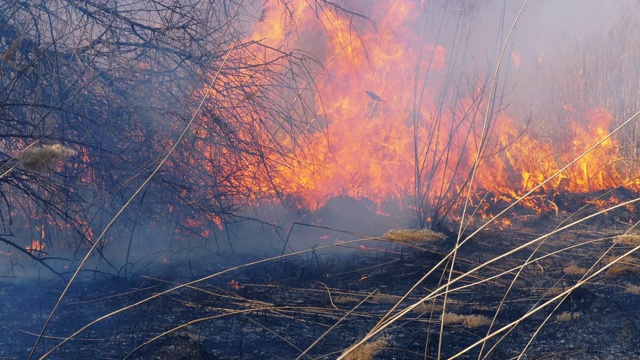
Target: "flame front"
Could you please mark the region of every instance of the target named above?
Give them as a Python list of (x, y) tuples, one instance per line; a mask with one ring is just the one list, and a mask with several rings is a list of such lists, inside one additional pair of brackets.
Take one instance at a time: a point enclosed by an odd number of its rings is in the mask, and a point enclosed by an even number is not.
[[(353, 3), (354, 8), (373, 9), (370, 15), (375, 23), (356, 18), (336, 17), (331, 11), (316, 11), (303, 1), (290, 1), (286, 9), (275, 4), (263, 12), (253, 31), (252, 39), (272, 46), (289, 48), (302, 47), (315, 54), (322, 65), (313, 78), (316, 87), (315, 112), (324, 125), (308, 134), (305, 149), (291, 149), (287, 157), (303, 160), (281, 165), (276, 179), (260, 169), (260, 164), (243, 164), (242, 171), (237, 172), (238, 181), (264, 195), (276, 195), (269, 190), (274, 184), (307, 208), (316, 209), (332, 197), (340, 195), (369, 199), (379, 204), (395, 200), (415, 207), (417, 203), (460, 204), (462, 190), (470, 184), (478, 199), (489, 192), (496, 200), (512, 201), (542, 183), (598, 141), (606, 138), (614, 125), (613, 117), (604, 107), (576, 110), (567, 104), (565, 112), (541, 121), (567, 124), (562, 133), (542, 136), (529, 129), (525, 120), (512, 117), (502, 109), (488, 112), (488, 127), (484, 128), (488, 98), (489, 76), (476, 76), (468, 80), (466, 92), (460, 82), (454, 89), (451, 85), (452, 77), (459, 69), (451, 67), (462, 54), (449, 51), (432, 40), (436, 36), (419, 31), (425, 15), (425, 4), (415, 1), (394, 2), (393, 7), (382, 1)], [(608, 139), (539, 189), (540, 195), (574, 192), (586, 193), (622, 186), (640, 186), (634, 175), (636, 168), (625, 161), (616, 138)], [(243, 103), (252, 101), (262, 92), (259, 81), (227, 105), (244, 109)], [(239, 136), (248, 141), (274, 141), (273, 137), (259, 131)], [(521, 72), (525, 66), (520, 54), (511, 52), (512, 68)], [(551, 206), (533, 198), (524, 203), (540, 211)], [(251, 123), (256, 122), (260, 115), (247, 112), (241, 116)], [(225, 158), (224, 154), (215, 154), (215, 146), (208, 146), (205, 151), (218, 158)], [(477, 157), (479, 161), (473, 183), (468, 182)], [(292, 143), (291, 139), (279, 138), (285, 149)], [(295, 30), (287, 23), (296, 23)], [(220, 164), (231, 167), (239, 164)]]

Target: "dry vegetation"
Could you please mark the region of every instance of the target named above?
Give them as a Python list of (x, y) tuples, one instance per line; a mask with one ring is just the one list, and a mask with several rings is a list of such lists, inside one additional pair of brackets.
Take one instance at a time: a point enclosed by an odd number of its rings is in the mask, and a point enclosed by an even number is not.
[(613, 241), (615, 244), (626, 245), (636, 246), (640, 245), (640, 235), (638, 234), (627, 233), (625, 234), (618, 235), (614, 237)]
[(450, 312), (446, 312), (443, 317), (443, 323), (446, 325), (462, 325), (467, 328), (473, 328), (485, 326), (489, 326), (492, 320), (485, 316), (481, 315), (473, 314), (463, 315)]
[(563, 269), (564, 273), (568, 275), (579, 276), (585, 275), (587, 273), (588, 269), (583, 267), (580, 267), (574, 264), (568, 266)]
[(627, 284), (625, 288), (625, 292), (627, 293), (636, 294), (640, 294), (640, 286), (631, 284)]
[(388, 240), (393, 242), (402, 243), (420, 243), (436, 241), (442, 240), (446, 239), (446, 235), (429, 229), (393, 229), (395, 230), (390, 230), (383, 236)]
[(568, 322), (579, 318), (583, 315), (582, 314), (581, 312), (574, 312), (566, 311), (556, 315), (556, 320), (559, 322)]
[(67, 148), (59, 144), (55, 144), (53, 145), (46, 145), (39, 147), (30, 147), (22, 151), (18, 157), (18, 162), (19, 166), (26, 170), (38, 172), (47, 172), (52, 170), (61, 163), (73, 156), (77, 155), (77, 152), (69, 148)]
[(359, 346), (350, 352), (349, 354), (344, 357), (344, 359), (349, 360), (371, 360), (375, 359), (375, 356), (379, 353), (388, 345), (389, 339), (385, 337), (381, 337), (372, 341)]

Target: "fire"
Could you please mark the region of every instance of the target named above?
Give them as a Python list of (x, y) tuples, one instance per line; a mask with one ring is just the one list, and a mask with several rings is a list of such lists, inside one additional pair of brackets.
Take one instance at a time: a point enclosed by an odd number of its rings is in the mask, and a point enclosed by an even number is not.
[(25, 250), (32, 253), (40, 253), (44, 251), (45, 245), (45, 244), (37, 240), (33, 240), (31, 244), (25, 247)]
[[(424, 8), (419, 1), (401, 1), (369, 15), (375, 19), (375, 32), (371, 23), (312, 9), (305, 1), (290, 1), (285, 9), (275, 4), (262, 12), (253, 29), (252, 39), (274, 47), (294, 48), (303, 47), (313, 39), (313, 51), (323, 65), (313, 80), (318, 91), (314, 101), (318, 117), (327, 121), (318, 129), (310, 131), (304, 142), (309, 146), (302, 150), (291, 147), (293, 140), (285, 137), (277, 139), (297, 162), (282, 163), (276, 178), (266, 173), (259, 163), (224, 163), (229, 150), (203, 142), (204, 153), (209, 157), (223, 160), (203, 165), (213, 174), (225, 168), (241, 170), (224, 176), (237, 177), (239, 186), (251, 189), (256, 196), (275, 196), (273, 186), (298, 200), (300, 205), (312, 209), (322, 206), (331, 197), (341, 195), (372, 200), (380, 204), (390, 201), (406, 202), (421, 197), (432, 203), (444, 204), (459, 201), (455, 195), (466, 187), (476, 156), (480, 152), (480, 162), (472, 185), (476, 206), (486, 193), (495, 202), (510, 202), (539, 185), (598, 141), (605, 138), (614, 126), (614, 119), (605, 108), (584, 109), (566, 103), (564, 112), (544, 122), (568, 124), (561, 132), (543, 136), (529, 128), (525, 119), (512, 118), (506, 111), (492, 113), (486, 139), (481, 138), (484, 110), (487, 106), (487, 78), (477, 77), (467, 93), (452, 93), (444, 81), (453, 69), (448, 69), (452, 55), (445, 47), (416, 30), (424, 19)], [(535, 196), (525, 200), (523, 204), (539, 211), (558, 210), (556, 204), (544, 197), (562, 192), (586, 193), (622, 186), (635, 186), (640, 184), (633, 174), (636, 169), (625, 161), (619, 141), (609, 137), (599, 146), (541, 188)], [(237, 108), (244, 122), (259, 124), (260, 114), (248, 105), (263, 96), (262, 84), (259, 79), (232, 94), (209, 88), (217, 100), (217, 106)], [(273, 136), (256, 125), (255, 132), (235, 134), (241, 141), (273, 141)], [(360, 3), (362, 9), (375, 9), (385, 4), (380, 1)], [(518, 53), (511, 52), (513, 67), (521, 68), (522, 58)], [(199, 129), (195, 136), (204, 139), (207, 133)], [(224, 126), (217, 124), (218, 131), (224, 131)]]

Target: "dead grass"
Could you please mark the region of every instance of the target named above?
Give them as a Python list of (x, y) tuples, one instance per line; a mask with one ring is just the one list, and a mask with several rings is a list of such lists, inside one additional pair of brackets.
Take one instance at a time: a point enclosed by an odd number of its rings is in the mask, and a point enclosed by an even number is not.
[(429, 229), (394, 229), (389, 231), (383, 236), (388, 240), (393, 242), (404, 243), (413, 243), (428, 242), (433, 241), (442, 240), (446, 239), (446, 235), (438, 232), (433, 231)]
[(388, 345), (388, 337), (382, 337), (375, 340), (361, 345), (356, 348), (347, 354), (344, 358), (346, 360), (371, 360), (381, 351)]
[(616, 244), (626, 245), (630, 245), (635, 246), (640, 245), (640, 234), (620, 234), (622, 235), (618, 235), (613, 238), (613, 242)]
[(491, 321), (488, 317), (481, 315), (469, 314), (471, 315), (462, 315), (450, 312), (444, 314), (443, 320), (444, 324), (449, 325), (462, 325), (468, 328), (473, 328), (490, 325)]
[(549, 297), (553, 297), (558, 295), (564, 292), (564, 289), (559, 287), (551, 287), (546, 291), (545, 295)]
[(422, 314), (438, 313), (442, 311), (442, 305), (440, 304), (424, 303), (420, 303), (419, 305), (412, 309), (411, 313)]
[[(627, 256), (611, 266), (606, 272), (605, 275), (607, 277), (615, 277), (628, 275), (632, 275), (640, 273), (640, 266), (637, 258), (631, 256)], [(613, 256), (608, 258), (609, 262), (617, 260), (618, 258)]]
[(574, 264), (571, 264), (563, 269), (563, 272), (568, 275), (570, 275), (581, 276), (586, 274), (588, 270), (587, 268), (580, 267)]
[(402, 297), (400, 296), (388, 294), (380, 293), (376, 293), (371, 297), (371, 301), (378, 303), (395, 303), (399, 301)]
[(640, 294), (640, 286), (636, 285), (628, 284), (627, 285), (624, 292), (626, 293), (639, 294)]
[(74, 156), (78, 153), (71, 149), (65, 147), (59, 144), (55, 144), (53, 145), (47, 145), (36, 148), (28, 148), (22, 151), (18, 158), (18, 163), (20, 167), (26, 170), (43, 173), (53, 170), (60, 162), (64, 161), (70, 157)]
[(582, 316), (582, 312), (574, 312), (566, 311), (559, 314), (557, 314), (556, 319), (558, 322), (568, 322), (578, 318)]
[(355, 303), (360, 301), (360, 299), (354, 297), (348, 296), (336, 296), (333, 300), (334, 303), (336, 304), (340, 304)]

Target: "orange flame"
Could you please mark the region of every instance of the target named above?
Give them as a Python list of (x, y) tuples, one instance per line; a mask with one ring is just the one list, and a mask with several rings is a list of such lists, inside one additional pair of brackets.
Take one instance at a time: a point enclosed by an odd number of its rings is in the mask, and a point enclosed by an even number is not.
[(25, 250), (32, 253), (37, 252), (35, 253), (43, 252), (45, 247), (45, 244), (37, 240), (33, 240), (31, 244), (25, 247)]
[[(429, 198), (450, 197), (464, 188), (478, 152), (487, 94), (480, 79), (476, 79), (476, 88), (466, 95), (457, 95), (454, 108), (444, 111), (440, 105), (441, 88), (447, 73), (447, 50), (440, 45), (427, 42), (413, 29), (423, 10), (419, 2), (406, 1), (395, 3), (376, 18), (376, 31), (369, 31), (369, 24), (334, 16), (329, 12), (316, 12), (303, 1), (291, 1), (286, 9), (274, 7), (262, 12), (260, 20), (254, 26), (252, 39), (276, 47), (302, 46), (312, 38), (317, 56), (325, 67), (314, 79), (318, 92), (315, 111), (328, 122), (321, 131), (311, 132), (305, 140), (310, 145), (306, 151), (292, 152), (291, 157), (304, 160), (300, 163), (283, 164), (278, 170), (279, 178), (270, 177), (257, 163), (242, 163), (242, 170), (237, 173), (238, 181), (258, 194), (273, 195), (272, 187), (276, 185), (298, 199), (302, 205), (315, 210), (333, 196), (346, 195), (357, 199), (365, 197), (380, 204), (393, 199), (402, 201), (416, 193), (416, 175), (430, 184), (422, 189)], [(576, 110), (570, 105), (565, 105), (566, 112), (546, 121), (561, 121), (572, 124), (567, 133), (541, 137), (505, 113), (494, 114), (475, 177), (474, 192), (493, 193), (493, 201), (512, 201), (540, 184), (598, 141), (605, 138), (613, 126), (613, 118), (606, 109)], [(620, 153), (620, 142), (610, 138), (541, 188), (538, 195), (566, 192), (591, 192), (623, 185), (640, 184)], [(257, 121), (259, 114), (251, 114), (244, 104), (259, 100), (261, 89), (257, 86), (226, 97), (229, 106), (237, 106), (247, 122)], [(556, 205), (541, 197), (524, 200), (525, 205), (540, 211), (553, 209)], [(217, 165), (233, 167), (239, 164), (224, 164), (225, 150), (208, 144), (203, 152), (223, 162)], [(270, 135), (256, 127), (256, 134), (239, 134), (244, 140), (271, 141)], [(413, 91), (429, 69), (429, 84), (419, 96)], [(521, 56), (514, 51), (511, 55), (517, 69), (521, 67)], [(297, 26), (297, 32), (283, 22), (283, 13)], [(287, 146), (292, 139), (277, 139)], [(213, 174), (213, 164), (207, 164)], [(509, 226), (508, 219), (502, 225)]]

